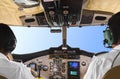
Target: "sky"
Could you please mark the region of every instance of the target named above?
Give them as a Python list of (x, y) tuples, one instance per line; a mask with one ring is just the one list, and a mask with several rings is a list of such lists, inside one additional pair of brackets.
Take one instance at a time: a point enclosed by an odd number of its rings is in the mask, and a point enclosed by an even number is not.
[[(23, 27), (15, 26), (11, 26), (11, 28), (13, 31), (17, 39), (17, 44), (15, 50), (11, 53), (20, 54), (25, 54), (41, 51), (49, 49), (51, 47), (57, 47), (61, 45), (62, 43), (62, 33), (52, 33), (50, 32), (50, 28), (36, 27)], [(79, 48), (80, 50), (84, 50), (90, 52), (96, 53), (104, 51), (108, 51), (110, 50), (109, 48), (105, 48), (103, 44), (103, 38), (104, 40), (103, 34), (103, 30), (107, 27), (103, 26), (86, 26), (84, 27), (73, 27), (67, 28), (67, 44), (71, 47), (75, 48)]]

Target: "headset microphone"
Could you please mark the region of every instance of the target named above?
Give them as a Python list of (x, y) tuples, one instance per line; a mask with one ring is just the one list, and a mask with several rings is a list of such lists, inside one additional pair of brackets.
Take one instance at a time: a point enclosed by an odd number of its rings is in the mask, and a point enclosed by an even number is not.
[(112, 33), (111, 33), (109, 28), (107, 26), (106, 30), (102, 31), (104, 32), (104, 46), (108, 48), (111, 48), (111, 46), (113, 43), (113, 37)]

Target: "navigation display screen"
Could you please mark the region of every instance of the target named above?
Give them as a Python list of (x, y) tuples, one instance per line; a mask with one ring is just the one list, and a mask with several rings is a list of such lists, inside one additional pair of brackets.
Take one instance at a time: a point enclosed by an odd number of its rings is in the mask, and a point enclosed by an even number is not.
[(70, 75), (76, 76), (77, 75), (78, 75), (77, 71), (70, 71)]
[(69, 67), (75, 69), (77, 69), (79, 67), (79, 63), (77, 62), (69, 62)]

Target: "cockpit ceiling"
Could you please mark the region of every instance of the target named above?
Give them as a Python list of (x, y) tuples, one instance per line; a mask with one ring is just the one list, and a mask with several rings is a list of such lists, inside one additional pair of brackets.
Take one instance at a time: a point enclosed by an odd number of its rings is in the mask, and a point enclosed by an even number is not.
[(107, 12), (116, 13), (120, 11), (120, 7), (119, 3), (120, 5), (120, 0), (88, 0), (85, 7), (86, 9), (91, 10), (105, 11)]
[[(26, 5), (18, 5), (18, 3), (14, 1), (21, 1), (19, 0), (0, 0), (0, 23), (5, 23), (11, 25), (15, 25), (22, 26), (24, 25), (21, 20), (20, 17), (23, 16), (31, 16), (35, 14), (41, 13), (45, 10), (38, 4), (40, 4), (39, 1), (41, 0), (20, 0), (23, 1), (28, 1), (25, 3), (32, 1), (34, 1), (34, 4)], [(119, 3), (120, 5), (120, 0), (84, 0), (85, 3), (83, 3), (83, 9), (92, 10), (99, 11), (103, 11), (113, 13), (119, 12), (120, 11), (120, 7)], [(23, 2), (22, 4), (24, 4)]]
[(23, 25), (19, 17), (22, 16), (28, 15), (32, 15), (43, 12), (43, 7), (42, 9), (39, 5), (33, 6), (35, 7), (25, 8), (20, 6), (16, 4), (17, 3), (13, 1), (15, 0), (0, 0), (0, 23), (5, 23), (11, 25), (21, 25), (19, 26)]

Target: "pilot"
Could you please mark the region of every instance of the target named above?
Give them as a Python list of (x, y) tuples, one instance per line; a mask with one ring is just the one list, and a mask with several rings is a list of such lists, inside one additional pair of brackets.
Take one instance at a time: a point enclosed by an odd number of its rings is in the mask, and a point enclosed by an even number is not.
[(27, 67), (23, 63), (19, 63), (14, 61), (11, 61), (8, 55), (15, 49), (16, 45), (16, 38), (13, 32), (8, 25), (1, 23), (0, 24), (0, 75), (6, 77), (8, 79), (35, 79), (33, 75), (31, 73), (31, 69)]
[(109, 53), (101, 54), (103, 55), (94, 56), (90, 64), (86, 73), (84, 77), (84, 79), (102, 79), (106, 72), (113, 67), (120, 65), (120, 12), (119, 12), (115, 14), (109, 19), (108, 24), (108, 28), (110, 29), (111, 37), (112, 35), (111, 40), (113, 37), (113, 41), (111, 46), (112, 48), (112, 49)]

